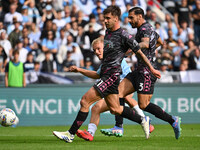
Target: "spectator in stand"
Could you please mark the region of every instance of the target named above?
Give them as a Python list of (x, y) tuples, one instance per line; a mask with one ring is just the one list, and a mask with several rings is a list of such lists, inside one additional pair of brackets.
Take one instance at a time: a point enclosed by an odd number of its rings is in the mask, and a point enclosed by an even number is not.
[(146, 21), (149, 22), (151, 24), (154, 29), (155, 29), (155, 23), (158, 22), (157, 16), (155, 12), (151, 12), (151, 18), (148, 20)]
[(60, 49), (60, 46), (65, 45), (67, 45), (67, 40), (65, 32), (65, 30), (63, 27), (60, 31), (60, 34), (58, 35), (60, 35), (56, 40), (58, 44), (58, 49)]
[(21, 12), (23, 20), (22, 21), (23, 26), (30, 26), (31, 24), (31, 23), (28, 16), (28, 6), (25, 6), (25, 4), (22, 8), (22, 12)]
[(27, 58), (28, 50), (27, 49), (23, 47), (23, 41), (22, 40), (18, 40), (17, 45), (16, 43), (15, 49), (19, 51), (19, 61), (23, 63), (25, 63), (25, 62)]
[(187, 47), (188, 46), (185, 46), (183, 41), (180, 39), (178, 39), (178, 45), (177, 46), (173, 48), (173, 52), (174, 58), (173, 65), (174, 71), (179, 71), (180, 63), (181, 65), (181, 57), (185, 49), (186, 51)]
[(72, 33), (70, 33), (71, 25), (70, 23), (67, 23), (64, 28), (65, 30), (65, 35), (66, 37)]
[(51, 56), (52, 52), (50, 51), (45, 51), (45, 59), (46, 60), (42, 61), (41, 68), (41, 72), (50, 73), (57, 72), (56, 66), (56, 62), (52, 60), (51, 61)]
[[(90, 24), (89, 26), (89, 30), (84, 33), (89, 36), (90, 42), (90, 43), (94, 42), (92, 41), (100, 36), (99, 35), (98, 31), (95, 31), (95, 28), (93, 24)], [(101, 27), (100, 29), (102, 29)]]
[(20, 51), (16, 50), (14, 51), (13, 52), (13, 60), (9, 62), (6, 66), (5, 71), (5, 86), (8, 87), (26, 87), (26, 80), (25, 71), (23, 63), (19, 61), (19, 52)]
[(73, 52), (68, 51), (67, 54), (66, 58), (63, 62), (62, 67), (63, 65), (63, 70), (64, 72), (68, 72), (70, 67), (71, 66), (72, 66), (76, 65), (74, 59), (73, 61), (71, 57), (72, 53)]
[(49, 5), (46, 5), (42, 18), (42, 21), (44, 25), (42, 26), (46, 26), (47, 21), (50, 21), (48, 20), (52, 21), (57, 17), (57, 13), (56, 12), (52, 7), (52, 6), (48, 4)]
[(57, 12), (57, 18), (53, 20), (53, 23), (55, 23), (58, 29), (59, 32), (60, 30), (60, 29), (64, 27), (66, 23), (66, 22), (62, 17), (62, 11), (60, 10), (58, 11)]
[(38, 26), (39, 22), (40, 24), (41, 18), (39, 11), (35, 5), (35, 0), (27, 0), (29, 1), (27, 5), (29, 6), (28, 9), (28, 14), (29, 20), (33, 23), (37, 24)]
[(131, 2), (132, 6), (135, 6), (133, 7), (137, 6), (141, 7), (144, 11), (144, 14), (146, 14), (147, 4), (145, 0), (132, 0)]
[(168, 64), (164, 59), (161, 63), (160, 69), (161, 77), (161, 78), (156, 81), (159, 83), (173, 83), (173, 80), (172, 75), (168, 72), (167, 67), (168, 69)]
[(57, 11), (65, 9), (64, 8), (64, 4), (65, 0), (53, 0), (52, 3), (53, 8)]
[(136, 35), (137, 31), (137, 28), (132, 28), (129, 22), (129, 21), (128, 17), (125, 17), (123, 22), (121, 22), (121, 28), (122, 28), (132, 35)]
[(56, 58), (57, 50), (58, 46), (57, 41), (55, 38), (55, 34), (54, 36), (53, 31), (48, 31), (47, 36), (48, 34), (48, 37), (43, 39), (42, 42), (42, 52), (44, 52), (44, 53), (48, 51), (49, 53), (50, 51), (53, 56), (53, 59), (55, 62)]
[(174, 12), (174, 17), (177, 28), (179, 28), (182, 21), (186, 21), (188, 26), (191, 26), (192, 25), (191, 18), (192, 18), (188, 3), (187, 4), (187, 0), (181, 0), (181, 5), (177, 4), (175, 14)]
[(78, 24), (78, 26), (82, 26), (83, 29), (84, 27), (87, 23), (87, 21), (83, 19), (83, 15), (84, 15), (82, 11), (80, 9), (78, 12), (78, 16), (76, 21)]
[(34, 58), (32, 52), (29, 52), (27, 55), (27, 59), (25, 63), (24, 64), (25, 72), (27, 72), (31, 70), (34, 70)]
[(78, 23), (75, 21), (71, 23), (71, 27), (73, 27), (69, 30), (71, 34), (73, 37), (73, 38), (75, 42), (78, 35)]
[[(83, 68), (84, 69), (92, 71), (94, 71), (94, 69), (92, 65), (92, 59), (91, 61), (90, 57), (87, 57), (85, 61), (85, 64)], [(94, 81), (93, 79), (86, 76), (84, 76), (84, 80), (85, 82), (89, 82)]]
[(22, 35), (22, 33), (19, 28), (20, 26), (20, 22), (16, 21), (17, 22), (14, 22), (15, 29), (10, 33), (8, 39), (10, 42), (13, 48), (14, 48), (17, 43), (17, 42), (20, 38)]
[(195, 69), (200, 70), (200, 51), (199, 47), (195, 47), (197, 48), (190, 54), (189, 59), (189, 69), (194, 70)]
[(174, 22), (169, 14), (166, 14), (165, 17), (165, 21), (161, 23), (161, 25), (166, 31), (167, 32), (169, 31), (167, 30), (172, 30), (173, 32), (173, 38), (176, 39), (177, 39), (178, 30), (175, 23)]
[(177, 46), (177, 42), (173, 36), (173, 32), (170, 28), (168, 31), (168, 39), (166, 41), (168, 45), (168, 47), (171, 51), (173, 48), (173, 47)]
[(169, 49), (169, 44), (165, 41), (164, 41), (162, 46), (160, 50), (158, 51), (156, 56), (157, 58), (156, 60), (158, 64), (158, 67), (160, 67), (162, 62), (164, 61), (165, 63), (166, 66), (167, 64), (167, 68), (166, 68), (168, 71), (173, 70), (173, 64), (172, 66), (173, 62), (173, 53), (171, 49)]
[(72, 51), (72, 46), (74, 42), (73, 36), (70, 34), (67, 36), (67, 51)]
[(160, 22), (155, 22), (155, 30), (158, 34), (158, 36), (159, 34), (162, 41), (163, 41), (169, 38), (168, 37), (168, 36), (166, 32), (161, 26)]
[(7, 56), (5, 50), (4, 49), (0, 44), (0, 73), (3, 73), (5, 71), (5, 67), (7, 63)]
[(30, 27), (30, 32), (28, 36), (28, 37), (32, 43), (30, 46), (31, 50), (32, 49), (34, 57), (37, 57), (39, 52), (40, 44), (41, 41), (40, 40), (41, 32), (38, 28), (35, 23), (32, 23)]
[(41, 81), (44, 81), (41, 79), (44, 79), (40, 77), (40, 63), (39, 62), (35, 62), (34, 65), (34, 70), (30, 70), (27, 72), (26, 73), (26, 82), (27, 84), (36, 83), (45, 83)]
[(200, 1), (198, 0), (196, 0), (195, 3), (196, 8), (192, 11), (193, 22), (194, 28), (195, 43), (198, 45), (200, 45)]
[(151, 14), (152, 12), (150, 7), (148, 5), (145, 16), (145, 20), (150, 20), (151, 18)]
[(189, 27), (188, 26), (187, 22), (184, 20), (183, 19), (180, 25), (178, 36), (178, 38), (180, 38), (186, 45), (189, 40), (194, 40), (194, 31)]
[(4, 21), (0, 21), (0, 33), (3, 32), (7, 33), (6, 32), (5, 28), (3, 22)]
[(7, 58), (5, 61), (6, 61), (6, 63), (9, 61), (12, 56), (12, 52), (13, 50), (10, 42), (7, 38), (6, 32), (4, 30), (2, 33), (1, 31), (0, 38), (0, 46), (3, 47), (4, 50), (6, 54)]
[(9, 12), (10, 9), (9, 9), (12, 4), (16, 5), (17, 7), (16, 11), (19, 12), (21, 12), (22, 4), (18, 1), (20, 0), (2, 0), (2, 2), (1, 0), (4, 12), (7, 12), (5, 13)]
[(9, 8), (9, 12), (5, 14), (4, 21), (4, 23), (9, 24), (13, 24), (13, 17), (15, 16), (16, 17), (18, 22), (22, 22), (23, 20), (23, 18), (21, 14), (22, 13), (16, 12), (17, 6), (16, 4), (11, 4)]
[(53, 24), (51, 20), (48, 20), (45, 25), (44, 27), (43, 25), (43, 27), (40, 39), (43, 39), (48, 37), (47, 33), (49, 32), (47, 31), (52, 31), (53, 29)]
[(98, 12), (99, 14), (98, 10), (99, 8), (101, 12), (99, 13), (102, 13), (104, 9), (101, 5), (102, 5), (102, 1), (101, 0), (97, 0), (96, 2), (96, 6), (92, 11), (92, 15), (93, 13), (95, 17), (98, 17)]
[(74, 3), (71, 7), (71, 16), (74, 16), (76, 19), (78, 15), (78, 9), (76, 4)]
[(2, 3), (0, 3), (0, 22), (3, 22), (4, 20), (5, 13), (3, 9)]
[(83, 56), (78, 45), (79, 44), (73, 43), (72, 48), (72, 50), (71, 59), (74, 60), (75, 63), (77, 67), (79, 67), (83, 68), (84, 66), (84, 61)]
[(187, 58), (182, 58), (181, 61), (180, 68), (179, 66), (179, 71), (187, 71), (188, 70), (188, 66), (189, 62)]
[(131, 7), (131, 5), (132, 4), (128, 3), (126, 5), (126, 10), (121, 16), (121, 21), (124, 22), (124, 20), (127, 16), (128, 19), (128, 12)]
[(85, 34), (82, 27), (80, 25), (78, 28), (78, 35), (76, 40), (76, 44), (77, 42), (80, 48), (84, 58), (84, 63), (86, 60), (86, 58), (91, 58), (89, 59), (93, 60), (93, 54), (91, 50), (90, 41), (90, 40), (89, 36)]
[(176, 2), (173, 0), (161, 0), (161, 4), (173, 15), (174, 15), (176, 8)]
[(86, 32), (89, 30), (89, 26), (92, 25), (93, 25), (94, 32), (95, 30), (96, 32), (100, 30), (102, 27), (101, 25), (96, 22), (96, 18), (94, 14), (90, 14), (89, 17), (89, 23), (86, 24), (84, 28), (85, 33)]
[(183, 53), (183, 57), (189, 58), (192, 52), (193, 54), (194, 52), (197, 47), (194, 42), (193, 40), (189, 40), (187, 46), (188, 44), (188, 49), (186, 49)]
[(65, 6), (64, 11), (65, 15), (64, 16), (66, 24), (71, 22), (71, 16), (70, 18), (71, 14), (70, 7), (69, 6)]
[(23, 38), (23, 47), (29, 51), (27, 52), (31, 52), (32, 50), (30, 44), (29, 39), (30, 38), (27, 37)]

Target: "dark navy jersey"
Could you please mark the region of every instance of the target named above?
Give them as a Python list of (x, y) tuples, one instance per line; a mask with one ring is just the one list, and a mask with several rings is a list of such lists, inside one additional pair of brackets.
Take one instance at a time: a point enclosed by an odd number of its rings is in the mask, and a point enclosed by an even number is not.
[(106, 30), (106, 34), (104, 38), (104, 48), (102, 65), (101, 70), (101, 75), (104, 74), (117, 73), (121, 73), (121, 64), (122, 60), (124, 57), (125, 53), (128, 49), (132, 49), (132, 50), (135, 54), (139, 49), (139, 45), (132, 35), (131, 35), (126, 31), (121, 28), (117, 29), (119, 30), (113, 31)]
[[(138, 43), (142, 42), (141, 39), (146, 37), (149, 38), (149, 47), (148, 49), (144, 48), (146, 49), (141, 49), (143, 53), (144, 53), (151, 63), (154, 68), (158, 68), (156, 67), (155, 58), (156, 60), (155, 53), (157, 41), (159, 37), (159, 35), (158, 35), (150, 24), (146, 22), (147, 23), (142, 24), (142, 27), (141, 25), (139, 29), (138, 27), (137, 33), (135, 37), (135, 38)], [(148, 68), (141, 59), (138, 59), (138, 65), (137, 70), (138, 70), (142, 72), (146, 70), (150, 71), (149, 70)]]

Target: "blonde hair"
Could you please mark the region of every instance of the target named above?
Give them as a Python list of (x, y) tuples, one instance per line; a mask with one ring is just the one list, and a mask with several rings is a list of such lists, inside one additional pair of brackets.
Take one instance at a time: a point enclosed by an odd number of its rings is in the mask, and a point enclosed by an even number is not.
[(100, 38), (96, 38), (94, 41), (93, 39), (92, 46), (97, 43), (104, 43), (104, 38), (102, 37), (98, 37)]

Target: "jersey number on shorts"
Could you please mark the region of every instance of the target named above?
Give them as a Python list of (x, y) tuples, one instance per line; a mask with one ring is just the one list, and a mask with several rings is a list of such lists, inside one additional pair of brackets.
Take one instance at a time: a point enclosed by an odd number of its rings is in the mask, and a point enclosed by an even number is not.
[(143, 83), (140, 83), (139, 88), (140, 86), (139, 91), (141, 91), (143, 90)]

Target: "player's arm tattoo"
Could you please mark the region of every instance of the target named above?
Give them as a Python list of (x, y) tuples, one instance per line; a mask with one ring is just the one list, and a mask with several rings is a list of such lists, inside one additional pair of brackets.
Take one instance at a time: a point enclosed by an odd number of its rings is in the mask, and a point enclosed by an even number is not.
[(153, 69), (153, 67), (148, 59), (141, 50), (142, 49), (138, 50), (136, 54), (138, 58), (139, 57), (142, 61), (143, 60), (144, 63), (151, 69)]
[(142, 38), (140, 43), (139, 44), (139, 45), (141, 49), (148, 48), (149, 48), (149, 38), (147, 37), (143, 37), (145, 38)]

